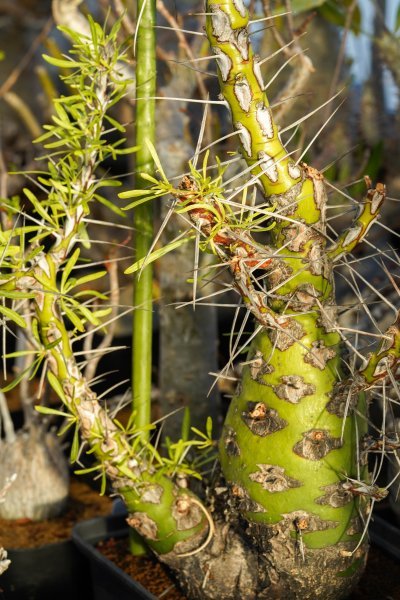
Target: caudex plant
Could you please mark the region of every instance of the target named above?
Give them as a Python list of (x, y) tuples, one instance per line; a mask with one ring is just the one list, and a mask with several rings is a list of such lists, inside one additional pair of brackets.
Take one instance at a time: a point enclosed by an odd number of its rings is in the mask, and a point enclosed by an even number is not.
[[(75, 431), (71, 460), (79, 459), (80, 444), (97, 457), (97, 468), (127, 505), (129, 523), (159, 559), (173, 569), (188, 598), (345, 598), (362, 574), (367, 554), (367, 528), (374, 502), (387, 494), (369, 473), (369, 452), (393, 450), (393, 441), (382, 427), (376, 436), (369, 431), (368, 406), (372, 397), (387, 402), (390, 388), (397, 394), (396, 373), (400, 349), (399, 320), (396, 306), (389, 300), (393, 324), (382, 331), (365, 302), (361, 310), (371, 321), (374, 346), (358, 343), (363, 336), (355, 323), (350, 327), (340, 326), (334, 283), (334, 265), (348, 265), (354, 292), (359, 293), (352, 253), (378, 218), (385, 199), (385, 186), (366, 181), (366, 193), (356, 204), (358, 212), (351, 224), (334, 239), (327, 223), (328, 193), (323, 174), (291, 155), (283, 143), (266, 96), (260, 66), (249, 37), (249, 14), (241, 0), (208, 1), (205, 8), (206, 32), (216, 62), (222, 101), (229, 109), (245, 163), (238, 179), (225, 180), (223, 163), (194, 167), (175, 184), (167, 178), (152, 141), (143, 140), (158, 177), (143, 168), (142, 185), (119, 196), (135, 199), (125, 208), (130, 211), (163, 196), (172, 197), (172, 207), (190, 227), (177, 243), (139, 258), (128, 271), (138, 271), (173, 246), (198, 237), (201, 249), (216, 254), (215, 268), (227, 270), (245, 316), (239, 332), (256, 324), (246, 343), (232, 336), (232, 361), (249, 345), (238, 385), (229, 407), (218, 448), (221, 472), (209, 483), (205, 494), (191, 490), (191, 479), (201, 477), (201, 464), (213, 457), (215, 446), (209, 422), (204, 435), (197, 429), (193, 440), (185, 429), (181, 440), (169, 442), (165, 451), (149, 436), (155, 425), (138, 423), (135, 410), (126, 426), (108, 414), (84, 374), (73, 345), (89, 325), (106, 326), (107, 317), (92, 300), (103, 300), (96, 291), (79, 288), (106, 273), (98, 271), (76, 278), (81, 246), (90, 244), (90, 213), (93, 202), (104, 201), (98, 189), (114, 182), (96, 176), (96, 169), (107, 156), (115, 158), (122, 152), (135, 151), (107, 141), (107, 129), (124, 130), (106, 112), (125, 94), (127, 82), (115, 75), (125, 55), (117, 42), (117, 24), (108, 35), (91, 21), (91, 37), (69, 33), (75, 44), (71, 57), (54, 64), (72, 71), (67, 80), (72, 93), (55, 101), (56, 115), (40, 141), (48, 150), (48, 171), (38, 177), (44, 200), (27, 191), (35, 213), (9, 230), (2, 229), (2, 260), (1, 295), (12, 304), (1, 309), (4, 318), (23, 328), (27, 323), (17, 310), (20, 302), (29, 300), (31, 324), (30, 338), (35, 362), (64, 405), (62, 413)], [(397, 263), (395, 252), (380, 251), (392, 271)], [(383, 269), (396, 292), (396, 281), (384, 264)], [(10, 200), (2, 204), (11, 213), (16, 210)], [(42, 413), (55, 413), (54, 408), (38, 407)], [(376, 297), (385, 300), (380, 290), (373, 290)]]

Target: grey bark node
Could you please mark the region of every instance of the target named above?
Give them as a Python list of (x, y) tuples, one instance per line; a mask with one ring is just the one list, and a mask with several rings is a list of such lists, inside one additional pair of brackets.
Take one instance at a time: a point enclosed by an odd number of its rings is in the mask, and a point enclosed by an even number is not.
[(223, 444), (225, 448), (226, 454), (229, 456), (240, 456), (240, 449), (238, 444), (236, 440), (236, 432), (230, 427), (226, 427), (225, 432), (223, 436)]
[(280, 418), (278, 413), (275, 409), (268, 407), (264, 402), (247, 402), (247, 410), (242, 412), (241, 417), (246, 426), (257, 436), (264, 437), (282, 429), (287, 426), (287, 422), (283, 419)]
[(350, 386), (346, 383), (337, 385), (329, 396), (331, 398), (325, 407), (328, 413), (333, 414), (342, 419), (346, 415), (347, 417), (352, 415), (354, 409), (358, 402), (358, 394), (354, 393)]
[(211, 49), (216, 56), (217, 56), (216, 60), (220, 71), (223, 82), (225, 82), (229, 79), (229, 75), (232, 67), (232, 62), (229, 56), (219, 48), (215, 47)]
[(230, 500), (239, 513), (250, 512), (260, 513), (260, 512), (264, 513), (268, 511), (260, 504), (252, 499), (246, 489), (236, 483), (231, 485), (230, 490)]
[(127, 523), (132, 527), (142, 536), (146, 539), (153, 540), (157, 540), (158, 529), (156, 524), (146, 513), (142, 512), (135, 512), (127, 518)]
[(277, 165), (273, 157), (268, 154), (264, 151), (259, 151), (257, 157), (260, 162), (260, 167), (263, 172), (268, 178), (272, 183), (276, 183), (278, 180), (278, 172)]
[(350, 490), (345, 488), (344, 485), (345, 482), (338, 482), (338, 483), (326, 486), (324, 486), (321, 488), (325, 493), (314, 500), (316, 503), (322, 505), (329, 505), (334, 508), (340, 508), (351, 502), (353, 500), (353, 496)]
[(219, 42), (223, 43), (229, 41), (233, 33), (233, 32), (228, 15), (218, 6), (214, 5), (210, 7), (213, 14), (211, 19), (212, 25), (213, 34)]
[(318, 303), (316, 301), (321, 294), (312, 284), (303, 284), (298, 287), (295, 292), (287, 299), (288, 305), (292, 309), (297, 312), (302, 312), (309, 310)]
[(336, 351), (332, 348), (325, 346), (323, 340), (313, 341), (311, 349), (304, 358), (305, 362), (323, 371), (327, 363), (327, 362), (336, 356)]
[(248, 36), (246, 28), (238, 30), (234, 32), (233, 37), (233, 43), (237, 48), (241, 55), (243, 61), (249, 61), (249, 45)]
[(307, 224), (299, 220), (297, 223), (286, 226), (283, 232), (287, 244), (287, 248), (291, 251), (295, 252), (299, 252), (303, 250), (306, 243), (316, 235), (315, 231)]
[(273, 387), (275, 393), (279, 398), (287, 401), (293, 404), (298, 404), (303, 397), (311, 395), (315, 393), (315, 386), (304, 381), (303, 377), (296, 375), (291, 376), (283, 376), (280, 378), (281, 384)]
[(302, 486), (301, 482), (285, 474), (285, 469), (277, 465), (265, 464), (256, 464), (259, 470), (249, 475), (250, 480), (255, 482), (261, 484), (264, 489), (272, 493), (275, 493), (285, 491), (291, 488), (296, 488)]
[(313, 429), (303, 433), (303, 439), (295, 444), (293, 451), (298, 455), (306, 459), (316, 461), (322, 459), (330, 452), (341, 447), (342, 445), (340, 438), (335, 438), (331, 436), (327, 430), (319, 429)]
[(268, 335), (273, 346), (282, 351), (284, 351), (291, 347), (294, 344), (305, 336), (305, 332), (301, 325), (296, 320), (292, 318), (288, 318), (285, 324), (285, 328), (271, 330)]
[(248, 113), (250, 110), (252, 98), (253, 94), (248, 81), (245, 76), (239, 74), (235, 77), (234, 88), (234, 93), (237, 100), (242, 110)]
[(324, 242), (322, 239), (318, 239), (313, 243), (311, 245), (307, 257), (304, 262), (308, 263), (311, 274), (319, 277), (320, 276), (324, 277), (328, 281), (332, 282), (332, 266), (329, 260), (328, 260), (326, 252), (324, 248)]
[(298, 208), (298, 204), (296, 200), (299, 195), (301, 191), (302, 185), (302, 181), (300, 181), (283, 194), (273, 194), (269, 197), (269, 201), (271, 205), (277, 204), (279, 209), (279, 213), (283, 215), (291, 215), (295, 213)]
[(235, 8), (242, 18), (245, 18), (247, 14), (247, 10), (244, 4), (243, 0), (233, 0), (233, 5), (234, 3)]
[(259, 102), (256, 106), (256, 118), (257, 122), (261, 129), (262, 134), (267, 138), (270, 139), (274, 137), (274, 130), (272, 116), (270, 108), (266, 106), (263, 102)]
[(157, 484), (149, 484), (143, 492), (140, 498), (141, 502), (145, 503), (160, 504), (163, 493), (163, 487)]
[(328, 529), (336, 528), (340, 523), (337, 521), (325, 520), (315, 514), (300, 510), (298, 511), (294, 511), (283, 515), (283, 516), (289, 527), (292, 526), (293, 530), (297, 532), (307, 533), (315, 531), (324, 531)]
[(267, 385), (263, 378), (264, 375), (269, 375), (274, 371), (274, 367), (266, 362), (261, 351), (257, 350), (256, 354), (255, 354), (253, 359), (251, 359), (249, 369), (251, 378), (256, 381), (262, 385)]
[(176, 522), (178, 531), (184, 531), (195, 527), (200, 524), (204, 514), (199, 506), (197, 502), (193, 502), (190, 496), (186, 494), (182, 494), (177, 497), (172, 508), (172, 515)]

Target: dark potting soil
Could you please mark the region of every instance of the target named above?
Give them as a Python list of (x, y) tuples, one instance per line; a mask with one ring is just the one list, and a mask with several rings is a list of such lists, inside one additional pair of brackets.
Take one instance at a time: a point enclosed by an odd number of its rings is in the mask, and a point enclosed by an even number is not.
[(154, 559), (145, 557), (135, 557), (130, 554), (128, 544), (128, 538), (111, 539), (99, 542), (96, 547), (102, 554), (155, 596), (163, 600), (186, 600), (186, 598), (178, 589), (174, 581), (168, 572), (167, 568)]
[[(152, 559), (132, 556), (129, 552), (127, 539), (123, 538), (118, 540), (112, 539), (101, 542), (97, 545), (97, 549), (105, 556), (160, 600), (186, 600), (185, 596), (179, 591), (173, 579), (164, 566)], [(400, 564), (378, 548), (373, 546), (370, 550), (366, 570), (358, 586), (347, 600), (400, 600)]]
[(112, 502), (108, 497), (102, 496), (81, 479), (72, 479), (70, 483), (70, 492), (67, 506), (62, 516), (42, 521), (32, 521), (28, 519), (8, 520), (0, 519), (0, 546), (6, 548), (32, 548), (65, 540), (69, 538), (73, 527), (77, 522), (110, 514), (112, 506)]

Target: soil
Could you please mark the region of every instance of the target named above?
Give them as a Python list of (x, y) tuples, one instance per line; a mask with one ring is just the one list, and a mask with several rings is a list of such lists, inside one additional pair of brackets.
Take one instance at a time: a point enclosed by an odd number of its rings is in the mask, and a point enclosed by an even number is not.
[(105, 541), (99, 542), (96, 547), (103, 555), (138, 582), (156, 597), (162, 600), (187, 600), (185, 596), (179, 591), (173, 579), (169, 573), (166, 567), (154, 559), (145, 557), (134, 557), (129, 552), (127, 537), (116, 540), (112, 538)]
[(70, 494), (67, 506), (63, 514), (59, 517), (41, 521), (32, 521), (28, 519), (11, 520), (0, 519), (0, 546), (7, 549), (32, 548), (65, 540), (70, 537), (73, 526), (78, 522), (111, 513), (112, 502), (108, 497), (100, 496), (99, 493), (82, 480), (72, 478), (70, 486)]
[[(155, 560), (149, 558), (135, 557), (129, 554), (127, 538), (116, 540), (112, 539), (98, 543), (97, 549), (105, 556), (154, 595), (161, 600), (187, 600), (185, 596), (179, 591), (173, 579), (166, 568)], [(359, 584), (347, 600), (400, 600), (400, 592), (399, 563), (378, 548), (373, 546), (370, 550), (366, 570)]]

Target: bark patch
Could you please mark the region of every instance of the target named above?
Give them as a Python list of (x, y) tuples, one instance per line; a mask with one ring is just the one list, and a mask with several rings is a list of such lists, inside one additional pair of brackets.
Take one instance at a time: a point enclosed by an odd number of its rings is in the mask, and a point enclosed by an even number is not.
[(304, 397), (315, 393), (315, 386), (311, 384), (307, 384), (301, 376), (293, 375), (295, 376), (282, 376), (280, 379), (283, 383), (273, 387), (275, 394), (281, 399), (283, 399), (293, 404), (297, 404)]
[(333, 438), (327, 430), (317, 429), (313, 429), (304, 433), (303, 434), (303, 439), (294, 445), (293, 451), (300, 456), (307, 459), (316, 461), (322, 459), (331, 451), (340, 448), (342, 444), (341, 443), (340, 438)]
[(227, 456), (240, 456), (240, 449), (238, 444), (236, 440), (236, 433), (231, 427), (227, 427), (224, 439), (224, 445)]
[(260, 504), (252, 499), (249, 495), (246, 489), (236, 483), (231, 486), (231, 498), (233, 506), (241, 513), (246, 512), (250, 512), (263, 513), (267, 510)]
[(161, 485), (155, 484), (150, 484), (141, 495), (141, 502), (147, 503), (158, 504), (161, 502), (161, 498), (163, 494), (163, 489)]
[(182, 494), (176, 499), (172, 509), (172, 515), (176, 522), (178, 531), (182, 531), (194, 528), (199, 525), (203, 517), (203, 514), (198, 504), (193, 502), (190, 496), (186, 494)]
[(344, 487), (345, 482), (338, 482), (338, 483), (322, 487), (321, 489), (324, 490), (325, 494), (315, 499), (315, 503), (322, 505), (329, 505), (334, 508), (340, 508), (351, 502), (353, 499), (353, 495), (350, 490)]
[(280, 418), (278, 412), (274, 409), (261, 402), (247, 402), (247, 411), (243, 411), (241, 417), (244, 422), (251, 431), (256, 435), (263, 437), (285, 428), (287, 424), (285, 420)]
[(263, 378), (264, 375), (269, 375), (274, 371), (274, 367), (266, 362), (263, 358), (263, 353), (258, 349), (255, 355), (250, 364), (250, 375), (253, 380), (263, 385), (267, 385)]
[(261, 484), (264, 489), (272, 493), (281, 492), (291, 488), (296, 488), (302, 486), (301, 482), (286, 475), (285, 474), (285, 469), (277, 465), (263, 464), (257, 464), (259, 471), (250, 474), (249, 478), (253, 481)]
[(304, 358), (305, 362), (323, 371), (327, 363), (327, 362), (336, 356), (336, 351), (332, 348), (325, 346), (323, 340), (313, 341), (311, 350), (308, 352)]
[(132, 527), (142, 536), (147, 539), (153, 540), (157, 540), (157, 526), (155, 522), (145, 513), (141, 512), (136, 512), (127, 518), (127, 523)]
[(285, 326), (279, 329), (274, 329), (269, 332), (269, 337), (272, 344), (281, 351), (285, 351), (304, 336), (305, 332), (300, 324), (295, 319), (289, 318), (285, 321)]

